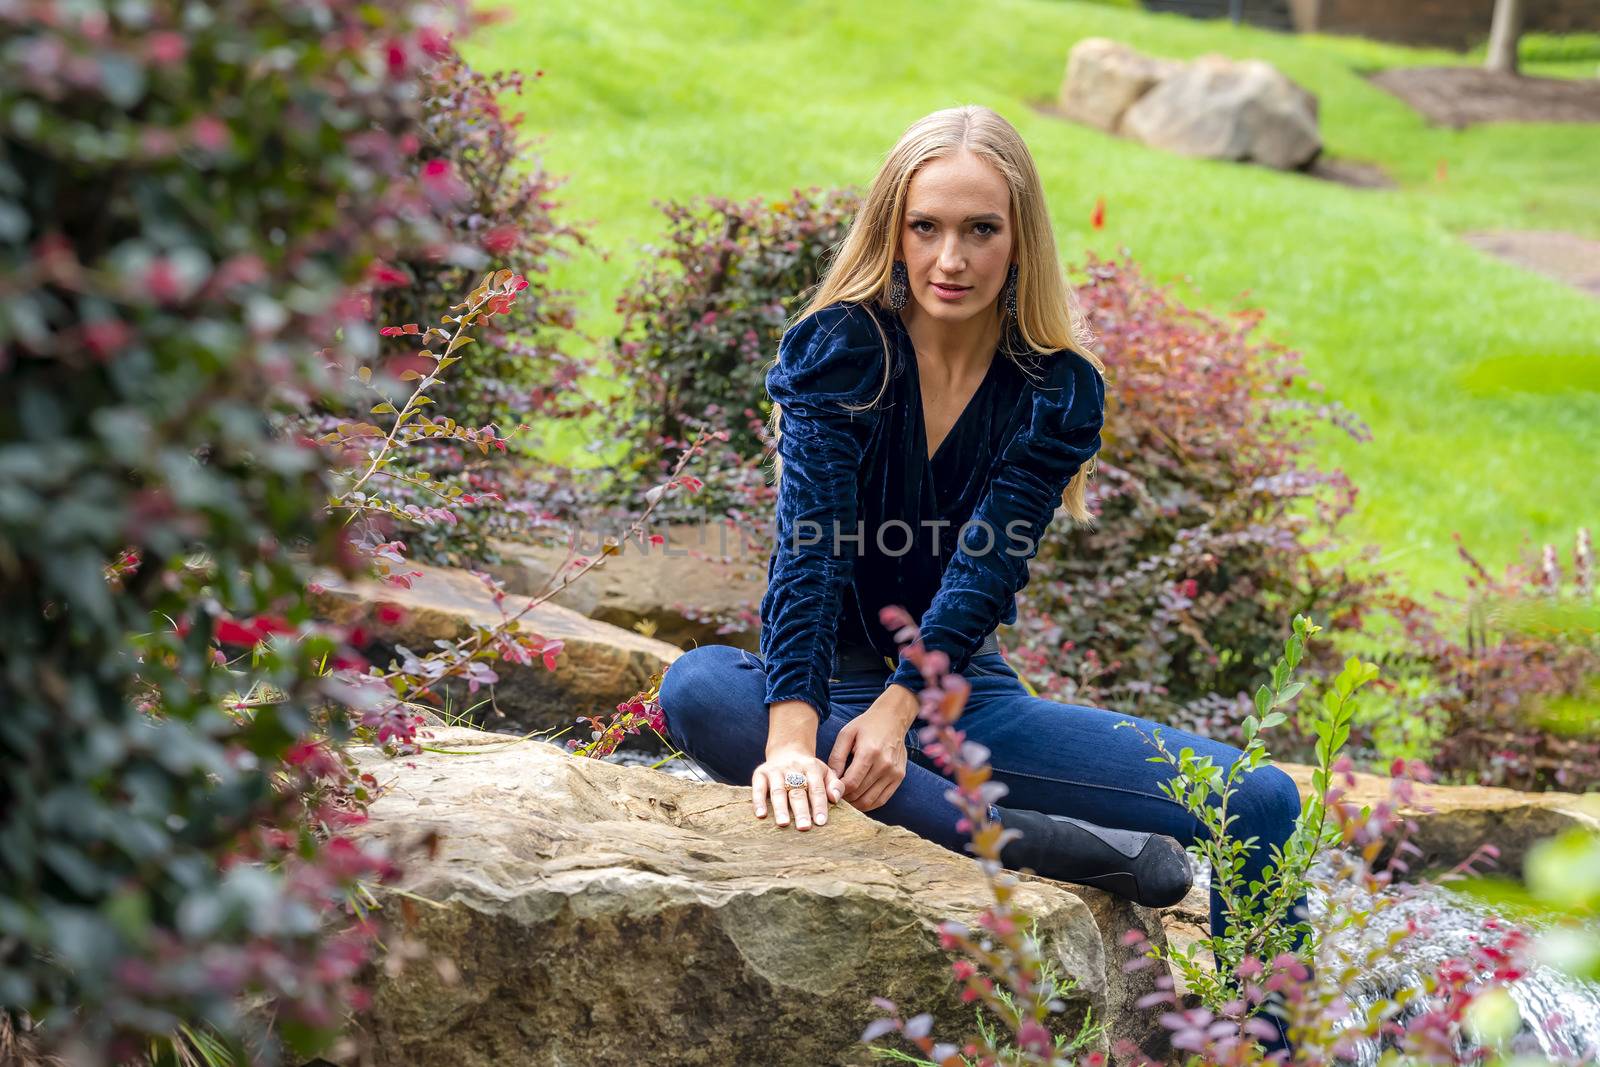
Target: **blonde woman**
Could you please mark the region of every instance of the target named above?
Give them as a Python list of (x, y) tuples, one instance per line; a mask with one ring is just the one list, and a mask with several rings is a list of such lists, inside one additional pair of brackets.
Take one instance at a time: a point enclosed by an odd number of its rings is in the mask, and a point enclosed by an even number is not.
[[(1060, 265), (1036, 167), (1016, 129), (988, 107), (968, 106), (938, 111), (912, 125), (888, 155), (815, 295), (785, 333), (767, 377), (777, 441), (777, 535), (763, 604), (760, 656), (723, 644), (690, 649), (665, 674), (659, 697), (674, 741), (717, 781), (750, 786), (753, 815), (804, 831), (827, 824), (829, 806), (840, 801), (958, 851), (967, 843), (946, 780), (919, 750), (921, 676), (877, 619), (882, 606), (899, 604), (918, 620), (925, 647), (943, 652), (971, 687), (960, 723), (967, 736), (990, 750), (994, 777), (1009, 789), (990, 817), (1022, 833), (1001, 851), (1005, 866), (1108, 891), (1151, 907), (1173, 905), (1189, 891), (1194, 873), (1185, 849), (1208, 831), (1158, 787), (1171, 774), (1134, 730), (1113, 728), (1131, 716), (1031, 696), (999, 649), (994, 628), (1016, 621), (1015, 595), (1028, 582), (1028, 564), (1059, 505), (1076, 523), (1090, 522), (1084, 491), (1104, 422), (1104, 369)], [(1298, 790), (1286, 773), (1269, 765), (1249, 773), (1230, 807), (1235, 835), (1259, 839), (1245, 880), (1259, 879), (1271, 846), (1287, 840), (1300, 809)], [(1163, 726), (1169, 748), (1190, 747), (1225, 768), (1243, 754), (1227, 744)], [(1212, 889), (1212, 928), (1225, 920), (1220, 893)]]

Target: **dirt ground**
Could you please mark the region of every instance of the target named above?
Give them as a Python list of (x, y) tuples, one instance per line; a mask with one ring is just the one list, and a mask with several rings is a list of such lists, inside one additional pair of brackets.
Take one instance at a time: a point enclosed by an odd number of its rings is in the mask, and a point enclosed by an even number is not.
[(1600, 242), (1562, 231), (1491, 231), (1463, 234), (1463, 239), (1477, 247), (1509, 261), (1565, 282), (1600, 300)]
[(1369, 81), (1403, 100), (1432, 123), (1457, 128), (1484, 122), (1563, 122), (1600, 123), (1600, 79), (1564, 79), (1498, 74), (1476, 67), (1411, 67), (1386, 70), (1370, 76)]

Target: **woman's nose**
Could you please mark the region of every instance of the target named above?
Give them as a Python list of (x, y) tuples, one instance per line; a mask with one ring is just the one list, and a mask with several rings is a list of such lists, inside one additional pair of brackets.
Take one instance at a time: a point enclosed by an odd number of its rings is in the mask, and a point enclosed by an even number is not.
[(953, 238), (943, 245), (939, 259), (939, 268), (948, 275), (958, 274), (964, 267), (964, 260), (960, 253), (959, 246)]

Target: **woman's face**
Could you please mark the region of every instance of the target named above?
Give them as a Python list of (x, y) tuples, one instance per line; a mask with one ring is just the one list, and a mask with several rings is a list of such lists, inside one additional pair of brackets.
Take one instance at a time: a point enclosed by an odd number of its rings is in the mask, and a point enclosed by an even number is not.
[(921, 313), (953, 324), (991, 310), (1005, 283), (1013, 245), (1009, 189), (1002, 176), (990, 164), (964, 150), (956, 155), (927, 163), (910, 180), (900, 243), (910, 282), (910, 293)]

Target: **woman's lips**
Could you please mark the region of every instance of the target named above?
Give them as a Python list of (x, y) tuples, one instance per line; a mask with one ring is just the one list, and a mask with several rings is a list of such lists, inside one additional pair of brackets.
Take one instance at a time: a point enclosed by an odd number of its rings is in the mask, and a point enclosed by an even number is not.
[(942, 285), (938, 283), (931, 283), (937, 295), (943, 298), (952, 300), (959, 299), (967, 293), (971, 287), (951, 287)]

